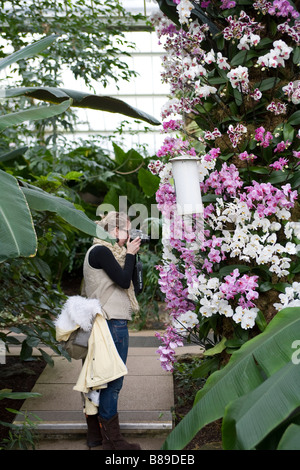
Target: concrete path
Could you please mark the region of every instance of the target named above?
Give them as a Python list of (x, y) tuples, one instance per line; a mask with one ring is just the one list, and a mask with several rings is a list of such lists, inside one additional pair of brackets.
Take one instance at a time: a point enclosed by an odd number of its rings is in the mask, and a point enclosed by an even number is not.
[[(154, 336), (155, 332), (147, 330), (140, 332), (130, 332), (130, 343), (127, 363), (128, 373), (124, 379), (124, 384), (119, 396), (119, 417), (122, 434), (129, 436), (128, 440), (139, 443), (144, 450), (158, 450), (173, 427), (172, 410), (174, 404), (173, 375), (164, 371), (161, 367), (158, 355), (156, 351), (161, 342)], [(42, 421), (36, 426), (41, 438), (37, 450), (67, 450), (76, 449), (81, 450), (88, 449), (85, 442), (86, 428), (85, 416), (82, 411), (82, 405), (81, 394), (73, 389), (78, 377), (81, 366), (81, 361), (67, 361), (64, 357), (52, 356), (55, 363), (54, 367), (47, 366), (36, 383), (32, 391), (40, 393), (42, 397), (29, 399), (24, 402), (21, 410), (36, 414)], [(199, 347), (187, 346), (177, 349), (180, 354), (189, 353), (200, 353)], [(22, 420), (19, 416), (14, 423), (20, 424)], [(93, 450), (101, 450), (100, 446)]]

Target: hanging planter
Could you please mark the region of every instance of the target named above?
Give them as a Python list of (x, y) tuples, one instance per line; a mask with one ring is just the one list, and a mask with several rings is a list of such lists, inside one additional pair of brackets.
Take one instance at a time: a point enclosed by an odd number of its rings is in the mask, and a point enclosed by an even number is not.
[(179, 215), (202, 214), (203, 212), (203, 207), (200, 188), (198, 164), (200, 158), (187, 155), (182, 155), (182, 156), (171, 159), (173, 176), (174, 180), (177, 204), (177, 210)]

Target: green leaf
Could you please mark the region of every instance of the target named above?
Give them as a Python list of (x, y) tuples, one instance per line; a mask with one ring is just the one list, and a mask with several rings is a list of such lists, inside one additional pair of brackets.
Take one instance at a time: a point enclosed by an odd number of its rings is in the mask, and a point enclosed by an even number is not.
[(58, 215), (71, 225), (86, 234), (103, 239), (111, 240), (106, 231), (86, 216), (86, 214), (82, 211), (77, 209), (71, 202), (43, 191), (24, 187), (22, 190), (31, 209), (39, 211), (48, 211), (56, 213)]
[(292, 142), (294, 138), (295, 130), (290, 123), (285, 123), (283, 127), (283, 137), (285, 141), (288, 140), (291, 142)]
[(295, 424), (291, 424), (286, 430), (283, 435), (278, 445), (277, 450), (300, 450), (300, 426)]
[(11, 400), (18, 399), (23, 400), (29, 398), (34, 398), (41, 397), (41, 395), (40, 393), (30, 392), (13, 392), (7, 389), (2, 389), (4, 390), (0, 390), (0, 400), (8, 398), (9, 399), (13, 399)]
[(258, 310), (257, 315), (255, 321), (255, 322), (258, 327), (260, 331), (264, 331), (267, 327), (267, 325), (268, 325), (263, 313), (262, 312), (261, 310)]
[(22, 345), (20, 353), (20, 359), (22, 360), (26, 360), (32, 357), (33, 348), (30, 345), (27, 341), (27, 339), (25, 339), (22, 343)]
[(300, 48), (299, 46), (295, 48), (294, 47), (293, 59), (293, 63), (295, 64), (299, 64), (300, 60)]
[(213, 372), (218, 369), (219, 362), (219, 358), (215, 357), (207, 359), (206, 359), (202, 362), (200, 366), (193, 370), (192, 375), (193, 378), (206, 378), (209, 373)]
[(4, 171), (0, 170), (0, 262), (10, 258), (35, 256), (37, 248), (37, 239), (30, 211), (25, 197), (16, 179)]
[(280, 80), (280, 79), (275, 77), (271, 77), (264, 80), (261, 81), (263, 82), (259, 82), (254, 85), (254, 88), (259, 88), (259, 89), (261, 92), (266, 91), (274, 87)]
[(238, 350), (233, 353), (229, 362), (224, 368), (213, 373), (208, 379), (204, 387), (197, 393), (194, 406), (169, 435), (161, 448), (174, 450), (183, 448), (203, 426), (224, 416), (226, 406), (231, 402), (253, 390), (264, 381), (261, 371), (268, 377), (275, 373), (291, 360), (293, 352), (291, 345), (300, 338), (300, 308), (283, 308), (270, 322), (264, 332), (248, 341)]
[(116, 189), (115, 187), (111, 187), (106, 194), (103, 201), (103, 204), (107, 204), (111, 205), (113, 209), (111, 210), (119, 210), (119, 193)]
[(286, 364), (254, 390), (229, 404), (226, 409), (224, 417), (222, 430), (223, 440), (223, 445), (225, 450), (251, 450), (257, 445), (275, 428), (291, 414), (299, 405), (300, 373), (300, 367), (291, 362)]
[(228, 265), (230, 266), (226, 266), (222, 267), (219, 271), (219, 274), (221, 277), (230, 274), (235, 270), (233, 269), (238, 269), (240, 273), (244, 273), (249, 271), (250, 269), (250, 267), (245, 265)]
[(261, 292), (266, 292), (272, 289), (273, 288), (273, 284), (270, 282), (265, 282), (261, 284), (260, 283), (259, 290)]
[(249, 167), (249, 171), (250, 171), (257, 174), (268, 174), (269, 172), (269, 170), (267, 168), (263, 167), (255, 166), (251, 166), (253, 167)]
[(44, 38), (30, 45), (25, 47), (18, 51), (6, 57), (0, 61), (0, 70), (22, 59), (25, 59), (34, 56), (38, 54), (51, 45), (59, 36), (57, 35), (52, 35)]
[(300, 185), (300, 171), (298, 170), (299, 171), (295, 171), (293, 176), (289, 181), (289, 182), (291, 185), (292, 189), (295, 189), (299, 187)]
[(256, 51), (250, 50), (242, 50), (235, 55), (231, 61), (231, 65), (234, 66), (243, 65), (241, 64), (246, 64), (248, 60), (259, 55)]
[(43, 358), (47, 363), (49, 366), (54, 367), (54, 361), (52, 357), (50, 355), (40, 348), (39, 349), (40, 353), (41, 352)]
[(118, 166), (123, 165), (127, 159), (127, 155), (125, 151), (118, 145), (115, 143), (113, 143), (113, 148), (114, 152), (115, 160)]
[(139, 184), (146, 195), (147, 196), (153, 196), (156, 192), (159, 186), (159, 184), (160, 180), (158, 176), (154, 175), (149, 171), (143, 168), (141, 168), (138, 173), (138, 178)]
[(11, 151), (0, 154), (0, 162), (3, 162), (11, 160), (24, 155), (24, 154), (28, 149), (27, 145), (23, 147), (19, 148)]
[(300, 124), (300, 110), (292, 114), (288, 120), (288, 124), (292, 125), (296, 125)]
[(226, 349), (226, 341), (227, 341), (226, 337), (223, 337), (221, 341), (215, 346), (211, 348), (206, 350), (203, 354), (205, 356), (213, 356), (217, 354), (219, 354), (224, 350)]
[(67, 100), (72, 100), (72, 107), (86, 108), (122, 114), (133, 118), (142, 120), (154, 125), (160, 125), (160, 121), (146, 113), (133, 107), (120, 99), (104, 95), (95, 95), (84, 92), (60, 88), (48, 87), (23, 87), (4, 90), (4, 95), (1, 97), (9, 98), (23, 95), (40, 100), (55, 103), (61, 103)]
[(26, 121), (32, 121), (39, 120), (55, 116), (64, 112), (71, 106), (72, 100), (68, 100), (58, 105), (47, 106), (33, 107), (23, 111), (18, 112), (0, 116), (0, 131), (1, 131), (9, 127), (18, 125)]

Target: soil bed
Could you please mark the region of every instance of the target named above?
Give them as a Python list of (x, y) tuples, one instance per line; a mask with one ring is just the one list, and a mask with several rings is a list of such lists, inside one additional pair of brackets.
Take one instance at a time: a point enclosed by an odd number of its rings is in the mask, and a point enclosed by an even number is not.
[[(20, 358), (16, 356), (6, 356), (6, 364), (0, 364), (0, 390), (4, 389), (8, 389), (14, 392), (30, 392), (34, 386), (38, 378), (46, 366), (46, 362), (41, 358), (31, 361), (20, 361)], [(25, 400), (5, 399), (0, 400), (0, 420), (6, 422), (11, 423), (14, 421), (16, 414), (7, 411), (7, 407), (15, 410), (19, 410)], [(0, 425), (0, 442), (7, 437), (10, 429), (8, 427)]]
[[(185, 450), (222, 450), (222, 443), (221, 428), (222, 420), (218, 420), (209, 424), (199, 431), (184, 449)], [(181, 387), (179, 382), (174, 378), (174, 394), (175, 404), (174, 408), (175, 416), (175, 424), (177, 425), (180, 421), (192, 408), (195, 394), (195, 390), (191, 390), (191, 395), (189, 396), (186, 388)]]

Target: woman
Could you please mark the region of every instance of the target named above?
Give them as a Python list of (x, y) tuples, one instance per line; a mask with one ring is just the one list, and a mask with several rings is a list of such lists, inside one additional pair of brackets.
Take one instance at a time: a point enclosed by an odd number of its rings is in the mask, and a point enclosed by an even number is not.
[[(97, 298), (101, 303), (102, 311), (106, 318), (113, 339), (121, 359), (126, 363), (129, 339), (127, 324), (132, 316), (132, 312), (138, 312), (138, 305), (135, 295), (133, 282), (132, 282), (135, 264), (135, 257), (140, 247), (140, 238), (130, 241), (129, 233), (130, 229), (130, 221), (126, 214), (115, 212), (111, 212), (98, 223), (117, 241), (113, 244), (96, 238), (86, 254), (83, 267), (85, 295), (89, 298)], [(123, 384), (123, 376), (107, 384), (107, 388), (102, 389), (100, 393), (99, 410), (99, 417), (101, 428), (103, 450), (141, 450), (139, 445), (129, 443), (121, 436), (118, 415), (118, 397)]]

